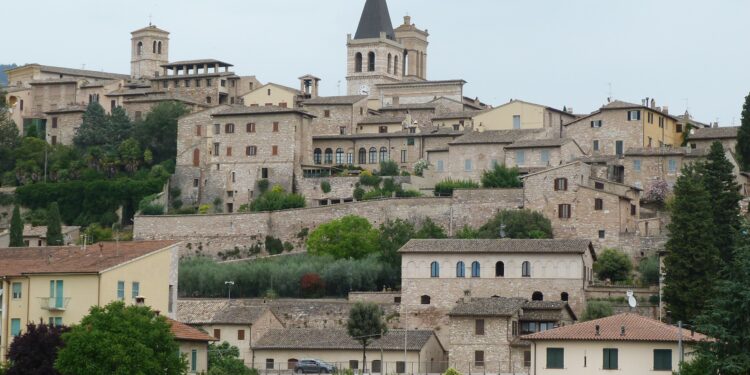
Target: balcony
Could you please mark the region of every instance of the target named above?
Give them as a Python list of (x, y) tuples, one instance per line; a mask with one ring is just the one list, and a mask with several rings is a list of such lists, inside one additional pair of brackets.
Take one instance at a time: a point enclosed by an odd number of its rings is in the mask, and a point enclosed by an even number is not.
[(40, 297), (41, 303), (41, 308), (45, 310), (52, 311), (65, 311), (70, 301), (70, 298)]

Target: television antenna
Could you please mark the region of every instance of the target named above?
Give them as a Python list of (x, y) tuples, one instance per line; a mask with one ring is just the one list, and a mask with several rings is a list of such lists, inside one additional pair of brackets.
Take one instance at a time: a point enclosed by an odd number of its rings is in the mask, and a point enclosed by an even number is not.
[(628, 303), (630, 307), (631, 311), (637, 307), (637, 301), (635, 297), (634, 298), (634, 293), (632, 290), (628, 290), (626, 293), (626, 294), (628, 298)]

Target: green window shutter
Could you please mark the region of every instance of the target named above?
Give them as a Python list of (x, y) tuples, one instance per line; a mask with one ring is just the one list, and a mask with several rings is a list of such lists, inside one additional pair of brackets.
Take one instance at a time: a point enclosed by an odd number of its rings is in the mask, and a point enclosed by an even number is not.
[(564, 369), (564, 348), (547, 348), (547, 369)]
[(603, 369), (618, 369), (618, 349), (603, 349)]
[(193, 349), (191, 352), (191, 371), (193, 372), (197, 371), (197, 350)]
[(654, 370), (661, 371), (672, 371), (672, 350), (668, 349), (654, 349)]
[(21, 329), (21, 324), (20, 319), (15, 318), (17, 319), (11, 319), (11, 327), (10, 332), (12, 337), (14, 337), (19, 336)]
[(64, 308), (63, 280), (56, 280), (55, 306), (58, 308)]

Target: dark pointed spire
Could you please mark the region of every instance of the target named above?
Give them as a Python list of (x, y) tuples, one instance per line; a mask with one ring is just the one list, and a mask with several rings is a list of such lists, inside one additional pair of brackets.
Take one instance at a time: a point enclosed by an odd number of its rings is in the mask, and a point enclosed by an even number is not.
[(385, 32), (388, 39), (395, 40), (395, 35), (386, 0), (367, 0), (362, 14), (356, 34), (354, 39), (364, 39), (379, 38), (381, 32)]

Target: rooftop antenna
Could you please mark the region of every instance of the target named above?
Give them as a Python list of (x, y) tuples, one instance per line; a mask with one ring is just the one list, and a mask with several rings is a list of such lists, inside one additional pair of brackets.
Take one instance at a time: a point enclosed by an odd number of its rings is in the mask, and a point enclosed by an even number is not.
[(152, 16), (153, 15), (149, 14), (149, 26), (152, 26)]
[(634, 298), (634, 293), (632, 290), (628, 290), (626, 293), (626, 294), (628, 298), (628, 302), (630, 309), (631, 313), (637, 306), (637, 301), (635, 297)]
[(337, 90), (339, 97), (341, 94), (341, 81), (340, 79), (337, 83)]

